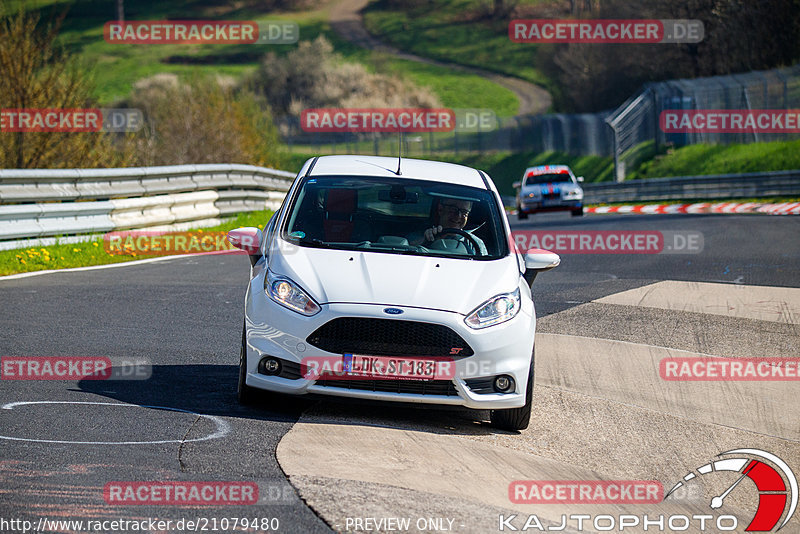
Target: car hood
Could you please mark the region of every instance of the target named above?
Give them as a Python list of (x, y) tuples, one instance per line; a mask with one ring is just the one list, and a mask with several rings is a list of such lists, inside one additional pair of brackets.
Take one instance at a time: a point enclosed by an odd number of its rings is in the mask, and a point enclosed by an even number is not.
[(269, 268), (275, 274), (287, 276), (297, 283), (320, 304), (335, 303), (357, 303), (424, 308), (448, 311), (466, 315), (487, 299), (498, 294), (513, 291), (519, 284), (519, 266), (513, 254), (499, 260), (485, 261), (354, 251), (347, 251), (302, 247), (283, 241), (278, 252), (270, 254)]

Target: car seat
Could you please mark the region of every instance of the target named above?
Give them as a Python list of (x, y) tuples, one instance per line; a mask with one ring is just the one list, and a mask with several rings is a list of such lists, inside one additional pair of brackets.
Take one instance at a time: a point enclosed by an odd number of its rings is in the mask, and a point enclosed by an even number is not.
[(356, 211), (358, 197), (357, 190), (353, 189), (334, 189), (327, 190), (323, 222), (323, 228), (326, 242), (349, 242), (353, 233), (354, 223), (353, 217)]

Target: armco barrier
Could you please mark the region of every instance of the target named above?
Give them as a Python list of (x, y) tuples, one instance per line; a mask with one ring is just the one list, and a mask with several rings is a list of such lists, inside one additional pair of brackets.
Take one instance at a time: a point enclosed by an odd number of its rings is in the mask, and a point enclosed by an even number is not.
[[(218, 224), (222, 218), (239, 212), (278, 208), (295, 174), (284, 171), (246, 165), (220, 164), (111, 169), (25, 170), (0, 170), (0, 250), (53, 243), (53, 236), (95, 235), (114, 230), (141, 229), (181, 229)], [(589, 183), (584, 185), (586, 204), (626, 202), (787, 196), (800, 196), (800, 170), (731, 175), (660, 178), (612, 183)]]
[(758, 198), (780, 196), (800, 196), (800, 170), (706, 176), (677, 177), (630, 180), (619, 183), (589, 183), (583, 185), (586, 204), (601, 203), (674, 200), (706, 200), (736, 198)]
[(26, 170), (0, 170), (0, 250), (52, 243), (52, 236), (104, 233), (113, 230), (140, 229), (181, 229), (191, 226), (207, 226), (220, 223), (220, 218), (241, 212), (278, 208), (295, 175), (289, 172), (246, 165), (224, 164), (220, 165), (194, 165), (109, 169)]

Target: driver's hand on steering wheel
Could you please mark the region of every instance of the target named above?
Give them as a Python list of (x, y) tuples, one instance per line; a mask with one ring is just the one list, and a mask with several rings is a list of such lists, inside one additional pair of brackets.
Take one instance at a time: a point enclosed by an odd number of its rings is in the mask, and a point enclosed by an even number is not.
[(428, 242), (434, 242), (436, 234), (442, 231), (443, 227), (440, 225), (425, 230), (424, 233), (425, 240)]

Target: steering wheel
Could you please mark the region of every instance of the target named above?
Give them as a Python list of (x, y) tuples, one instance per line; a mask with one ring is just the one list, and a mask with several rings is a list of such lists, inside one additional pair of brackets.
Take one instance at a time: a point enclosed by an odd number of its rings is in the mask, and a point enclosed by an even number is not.
[[(464, 236), (471, 244), (476, 255), (480, 255), (480, 247), (475, 237), (471, 234), (461, 229), (455, 228), (449, 227), (451, 228), (444, 228), (437, 234), (440, 236), (453, 233)], [(427, 241), (426, 239), (425, 243), (432, 243), (432, 241)], [(440, 237), (436, 237), (436, 239), (443, 239)]]

